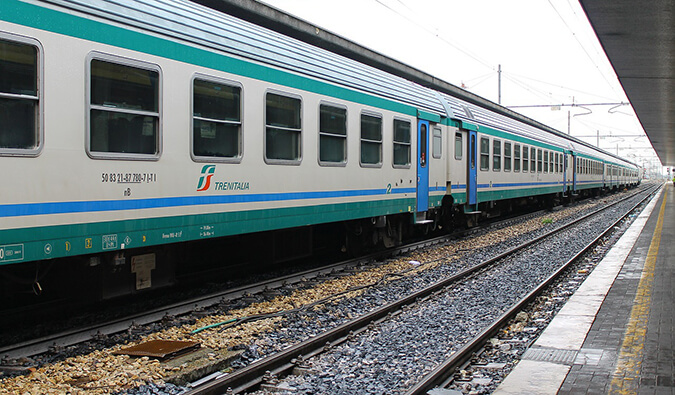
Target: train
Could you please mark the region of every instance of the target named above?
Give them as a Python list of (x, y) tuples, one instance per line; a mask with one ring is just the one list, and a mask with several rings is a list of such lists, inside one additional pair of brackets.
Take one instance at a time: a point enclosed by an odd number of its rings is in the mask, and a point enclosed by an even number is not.
[(640, 169), (633, 163), (468, 93), (429, 86), (188, 0), (4, 0), (0, 12), (0, 278), (5, 301), (20, 294), (42, 295), (57, 287), (79, 293), (88, 288), (102, 300), (170, 286), (188, 261), (175, 258), (189, 245), (199, 252), (207, 242), (214, 243), (225, 263), (234, 261), (243, 238), (267, 241), (247, 249), (274, 250), (273, 261), (304, 254), (314, 241), (329, 240), (348, 252), (372, 246), (392, 247), (411, 234), (445, 231), (530, 204), (553, 205), (578, 197), (633, 187), (640, 183)]

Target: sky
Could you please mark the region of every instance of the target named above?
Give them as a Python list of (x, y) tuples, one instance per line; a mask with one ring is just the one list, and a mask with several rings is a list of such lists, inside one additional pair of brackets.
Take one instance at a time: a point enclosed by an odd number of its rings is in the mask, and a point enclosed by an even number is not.
[[(579, 138), (606, 150), (645, 166), (661, 169), (660, 163), (630, 105), (617, 105), (628, 100), (585, 15), (577, 0), (343, 0), (337, 1), (315, 0), (263, 0), (263, 2), (360, 44), (495, 102), (499, 102), (499, 68), (501, 64), (501, 104), (556, 129)], [(617, 103), (613, 105), (595, 105), (602, 103)]]

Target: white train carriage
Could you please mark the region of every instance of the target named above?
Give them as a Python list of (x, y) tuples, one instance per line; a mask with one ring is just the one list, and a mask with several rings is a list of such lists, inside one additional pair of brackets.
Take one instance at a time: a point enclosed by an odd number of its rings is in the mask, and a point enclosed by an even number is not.
[[(29, 267), (26, 262), (79, 258), (89, 267), (73, 283), (97, 269), (105, 282), (107, 270), (123, 274), (118, 281), (131, 286), (130, 292), (172, 283), (175, 268), (156, 256), (167, 257), (178, 243), (331, 223), (343, 223), (360, 242), (394, 244), (417, 223), (425, 229), (455, 220), (454, 213), (476, 217), (494, 202), (545, 196), (564, 196), (584, 187), (599, 188), (589, 173), (572, 172), (574, 157), (595, 158), (606, 166), (603, 189), (632, 184), (627, 173), (631, 165), (492, 104), (488, 107), (416, 84), (399, 77), (184, 0), (159, 1), (63, 0), (4, 0), (0, 17), (0, 185), (0, 269)], [(110, 295), (127, 292), (113, 285)]]

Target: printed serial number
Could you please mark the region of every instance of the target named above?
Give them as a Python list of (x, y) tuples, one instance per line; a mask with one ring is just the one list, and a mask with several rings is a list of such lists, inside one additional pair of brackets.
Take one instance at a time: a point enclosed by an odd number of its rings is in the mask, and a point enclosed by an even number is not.
[(102, 173), (101, 178), (102, 183), (134, 184), (149, 183), (153, 183), (157, 181), (157, 177), (156, 173)]

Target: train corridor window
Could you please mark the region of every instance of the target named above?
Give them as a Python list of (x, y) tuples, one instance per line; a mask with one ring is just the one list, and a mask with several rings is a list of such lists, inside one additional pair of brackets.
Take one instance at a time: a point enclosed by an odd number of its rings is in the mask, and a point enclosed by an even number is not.
[(520, 171), (521, 163), (521, 145), (519, 144), (514, 144), (514, 157), (513, 168), (514, 172), (518, 172)]
[(538, 149), (537, 152), (537, 171), (538, 173), (542, 173), (543, 169), (543, 151), (540, 149)]
[(409, 166), (411, 162), (411, 125), (409, 121), (394, 119), (394, 127), (393, 150), (394, 161), (393, 163), (395, 167), (401, 167)]
[(493, 141), (493, 171), (500, 171), (501, 169), (501, 141), (496, 139), (494, 140)]
[(371, 115), (363, 113), (365, 114), (361, 114), (361, 165), (373, 165), (380, 166), (382, 162), (382, 117), (379, 115)]
[(490, 159), (489, 152), (489, 139), (487, 138), (481, 138), (480, 141), (480, 169), (483, 170), (489, 170)]
[(536, 172), (536, 148), (532, 147), (531, 146), (530, 157), (530, 171), (532, 172)]
[(157, 66), (129, 60), (118, 60), (112, 56), (101, 58), (97, 55), (90, 60), (90, 86), (88, 152), (92, 157), (137, 159), (158, 158), (160, 151), (160, 71)]
[[(432, 154), (433, 158), (438, 159), (442, 158), (442, 130), (438, 127), (433, 128), (432, 145)], [(459, 150), (460, 158), (461, 159), (462, 152), (461, 147), (461, 133), (460, 136), (460, 152)]]
[(7, 35), (0, 34), (0, 125), (0, 154), (19, 155), (37, 155), (41, 144), (41, 137), (39, 117), (39, 111), (41, 90), (38, 86), (39, 82), (38, 73), (40, 69), (39, 64), (39, 49), (35, 41), (19, 38), (15, 40)]
[(461, 160), (463, 152), (462, 147), (462, 134), (460, 133), (456, 133), (455, 136), (455, 151), (454, 156), (456, 160)]
[[(436, 159), (441, 159), (441, 156), (443, 156), (443, 133), (440, 128), (434, 128), (431, 142), (431, 155)], [(462, 158), (461, 141), (462, 135), (460, 135), (460, 152), (459, 150), (460, 159)]]
[(554, 168), (556, 173), (558, 173), (560, 172), (559, 167), (559, 155), (557, 152), (553, 155), (555, 155)]
[(544, 151), (544, 167), (543, 171), (544, 173), (548, 173), (549, 171), (549, 151)]
[(555, 172), (554, 167), (554, 161), (553, 152), (550, 152), (549, 155), (549, 169), (551, 173), (553, 173)]
[(504, 166), (504, 171), (511, 171), (512, 163), (511, 148), (512, 146), (510, 142), (504, 142), (504, 163), (503, 168)]
[(194, 78), (193, 83), (193, 112), (192, 149), (193, 157), (211, 161), (220, 158), (236, 159), (241, 157), (241, 124), (241, 91), (240, 87), (209, 80)]
[(320, 104), (319, 109), (319, 164), (342, 164), (346, 163), (347, 157), (346, 153), (347, 141), (347, 112), (346, 108), (333, 106), (324, 104)]
[(301, 102), (300, 98), (267, 92), (266, 96), (265, 119), (266, 130), (265, 137), (265, 159), (274, 163), (299, 163), (301, 156), (301, 133), (302, 129)]

